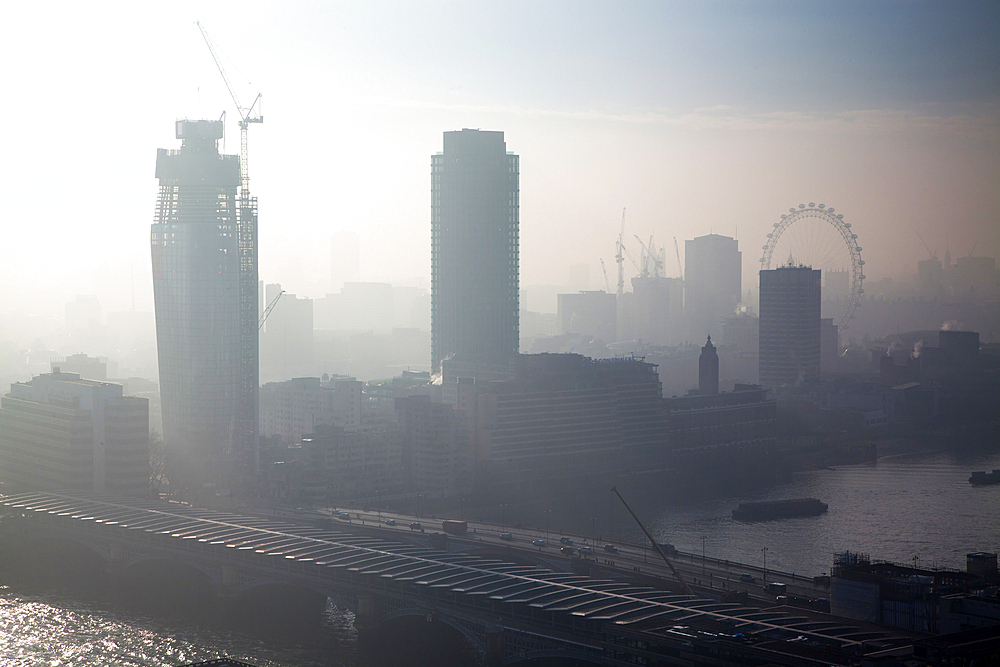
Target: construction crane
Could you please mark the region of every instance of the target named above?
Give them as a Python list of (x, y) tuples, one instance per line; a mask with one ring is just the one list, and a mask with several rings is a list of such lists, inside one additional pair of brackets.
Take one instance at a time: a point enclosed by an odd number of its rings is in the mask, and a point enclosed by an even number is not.
[(639, 519), (638, 517), (619, 492), (615, 486), (611, 489), (618, 497), (639, 526), (654, 548), (661, 557), (666, 563), (679, 583), (683, 592), (688, 595), (695, 595), (679, 572), (668, 558), (660, 546)]
[(281, 290), (266, 308), (262, 314), (259, 319), (258, 326), (258, 331), (262, 328), (266, 320), (276, 305), (278, 301), (285, 292), (285, 290)]
[(935, 258), (936, 253), (930, 249), (918, 231), (917, 235), (922, 244), (923, 244), (929, 255), (929, 259)]
[(236, 107), (239, 118), (239, 124), (241, 135), (240, 167), (241, 173), (241, 197), (249, 201), (248, 150), (248, 126), (252, 123), (263, 123), (263, 117), (259, 107), (262, 96), (259, 92), (250, 107), (245, 107), (240, 103), (237, 95), (231, 84), (215, 48), (206, 31), (200, 23), (196, 21), (198, 27)]
[(607, 293), (611, 294), (611, 287), (604, 260), (602, 259), (600, 260), (605, 281)]
[(648, 245), (643, 242), (641, 238), (635, 235), (635, 239), (639, 241), (642, 251), (640, 257), (640, 275), (643, 277), (665, 277), (665, 249), (657, 249), (653, 242), (653, 238), (651, 235)]
[(617, 242), (616, 249), (616, 259), (618, 272), (617, 291), (618, 298), (622, 296), (624, 292), (624, 237), (625, 215), (626, 210), (623, 206), (621, 229)]
[(683, 281), (684, 277), (684, 274), (679, 251), (679, 246), (676, 237), (673, 237), (674, 242), (675, 246), (675, 250), (678, 266), (679, 272), (679, 276)]

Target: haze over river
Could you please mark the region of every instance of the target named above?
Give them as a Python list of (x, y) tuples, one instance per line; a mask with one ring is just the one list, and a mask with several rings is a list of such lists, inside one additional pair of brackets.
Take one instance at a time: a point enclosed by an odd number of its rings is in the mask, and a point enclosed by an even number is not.
[[(707, 555), (761, 566), (766, 546), (767, 568), (812, 575), (829, 572), (834, 552), (849, 550), (869, 553), (874, 558), (916, 564), (964, 569), (966, 552), (1000, 549), (1000, 486), (973, 487), (967, 482), (971, 471), (1000, 468), (1000, 452), (962, 455), (931, 452), (883, 457), (875, 464), (846, 466), (794, 475), (794, 479), (745, 496), (706, 497), (690, 500), (637, 499), (636, 508), (656, 536), (684, 551), (701, 553), (703, 535)], [(157, 667), (228, 655), (268, 667), (308, 665), (354, 666), (358, 663), (349, 616), (329, 605), (322, 621), (294, 631), (241, 624), (228, 626), (191, 617), (148, 613), (119, 607), (102, 598), (50, 589), (26, 588), (17, 583), (0, 590), (0, 663), (11, 666), (112, 664)], [(736, 523), (729, 514), (739, 501), (815, 497), (829, 503), (829, 511), (822, 516), (754, 523)], [(570, 508), (553, 507), (550, 518), (554, 532), (558, 525), (607, 534), (609, 500), (604, 496), (577, 510), (597, 517), (583, 522), (568, 519)], [(638, 542), (639, 532), (620, 508), (615, 510), (615, 532)]]

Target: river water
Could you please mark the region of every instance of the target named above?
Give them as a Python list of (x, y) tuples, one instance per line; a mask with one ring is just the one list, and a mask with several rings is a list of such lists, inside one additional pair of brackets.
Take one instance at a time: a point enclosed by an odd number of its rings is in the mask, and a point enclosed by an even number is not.
[[(722, 490), (683, 500), (645, 497), (635, 503), (659, 541), (670, 542), (683, 551), (701, 553), (703, 536), (706, 555), (762, 566), (766, 553), (767, 568), (810, 575), (828, 572), (834, 553), (846, 550), (865, 552), (877, 559), (920, 565), (964, 569), (967, 552), (1000, 550), (1000, 486), (973, 487), (967, 482), (971, 471), (1000, 468), (1000, 452), (977, 452), (962, 455), (928, 452), (882, 457), (878, 462), (796, 474), (791, 481), (744, 494), (729, 494)], [(16, 586), (0, 587), (0, 664), (6, 666), (109, 665), (158, 667), (228, 656), (265, 667), (310, 666), (352, 667), (358, 664), (350, 615), (328, 606), (321, 622), (293, 629), (213, 623), (183, 615), (164, 616), (121, 607), (108, 600), (59, 590)], [(829, 503), (829, 511), (821, 516), (754, 523), (733, 522), (730, 512), (739, 502), (813, 496)], [(640, 531), (595, 494), (594, 507), (582, 507), (594, 519), (582, 522), (550, 513), (547, 520), (583, 532), (600, 532), (598, 518), (609, 531), (608, 513), (615, 512), (615, 534), (638, 542)], [(552, 510), (562, 516), (563, 507)]]
[[(935, 451), (882, 457), (874, 464), (853, 465), (795, 474), (792, 480), (752, 493), (672, 503), (650, 516), (650, 530), (660, 541), (671, 543), (682, 551), (702, 554), (702, 536), (706, 555), (761, 566), (783, 571), (811, 575), (829, 572), (834, 554), (848, 550), (870, 554), (871, 558), (926, 567), (940, 567), (965, 570), (967, 553), (978, 551), (996, 552), (1000, 547), (1000, 486), (971, 486), (968, 481), (971, 471), (1000, 468), (1000, 453), (977, 453), (960, 456)], [(819, 516), (751, 523), (734, 522), (730, 512), (739, 502), (783, 499), (815, 497), (829, 504), (828, 512)], [(640, 535), (634, 528), (627, 535), (638, 542)]]

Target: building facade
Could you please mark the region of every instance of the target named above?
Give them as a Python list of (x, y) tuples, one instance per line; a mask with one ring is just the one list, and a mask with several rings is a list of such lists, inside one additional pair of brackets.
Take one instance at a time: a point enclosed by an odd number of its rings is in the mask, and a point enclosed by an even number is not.
[(260, 389), (260, 434), (265, 437), (279, 437), (283, 443), (296, 443), (305, 435), (315, 433), (318, 426), (324, 425), (337, 426), (350, 431), (358, 430), (361, 423), (363, 384), (354, 378), (338, 377), (322, 382), (320, 378), (306, 377), (280, 382), (267, 383)]
[(612, 481), (619, 473), (637, 472), (663, 465), (668, 455), (667, 425), (662, 400), (662, 390), (654, 365), (632, 358), (594, 360), (577, 354), (520, 355), (513, 362), (509, 379), (491, 381), (459, 382), (456, 409), (465, 413), (472, 434), (477, 486), (525, 485), (574, 482), (584, 480)]
[(444, 151), (432, 156), (431, 255), (432, 287), (431, 358), (432, 372), (439, 372), (442, 360), (454, 354), (463, 354), (490, 362), (517, 354), (519, 347), (519, 157), (507, 152), (502, 131), (464, 130), (444, 133)]
[(821, 271), (809, 267), (789, 265), (770, 270), (760, 270), (759, 375), (761, 384), (768, 388), (798, 384), (817, 378), (820, 372), (821, 346)]
[(66, 490), (82, 490), (122, 495), (145, 496), (150, 487), (148, 400), (141, 398), (123, 396), (123, 385), (83, 379), (77, 373), (63, 373), (56, 367), (53, 372), (40, 375), (28, 382), (12, 384), (10, 393), (0, 400), (0, 477), (7, 492)]
[(164, 442), (172, 488), (193, 488), (207, 483), (228, 486), (256, 474), (258, 462), (257, 435), (258, 338), (257, 252), (256, 241), (257, 218), (255, 200), (237, 194), (240, 183), (239, 156), (220, 155), (217, 142), (223, 135), (222, 121), (182, 120), (176, 123), (176, 137), (182, 141), (180, 150), (158, 149), (156, 167), (159, 191), (151, 237), (151, 250)]
[(721, 339), (723, 318), (734, 314), (741, 300), (742, 255), (736, 239), (716, 234), (710, 234), (685, 241), (685, 293), (684, 298), (686, 318), (689, 329), (689, 340), (698, 341), (709, 335), (715, 336), (717, 340)]

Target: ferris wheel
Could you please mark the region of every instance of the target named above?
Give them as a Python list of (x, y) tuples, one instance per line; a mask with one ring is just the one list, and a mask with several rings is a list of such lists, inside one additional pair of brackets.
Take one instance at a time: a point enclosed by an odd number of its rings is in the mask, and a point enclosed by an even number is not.
[(760, 261), (762, 270), (772, 269), (772, 257), (781, 265), (786, 262), (808, 265), (823, 272), (824, 296), (843, 306), (840, 316), (834, 318), (842, 331), (847, 329), (864, 293), (863, 284), (865, 263), (861, 258), (861, 248), (850, 223), (844, 222), (842, 214), (835, 213), (835, 208), (810, 202), (790, 209), (774, 226), (763, 249), (763, 255)]

